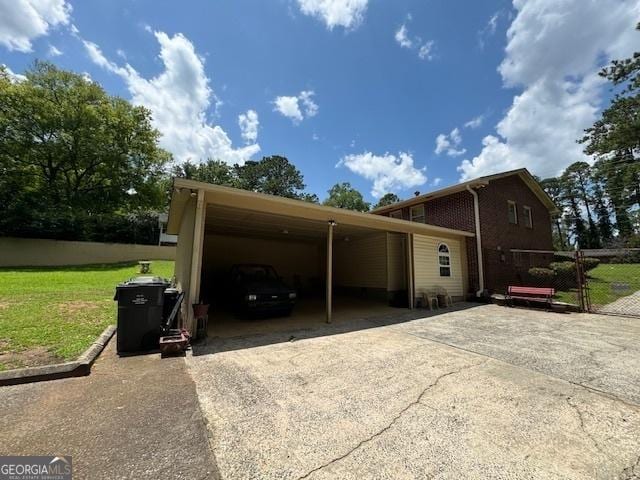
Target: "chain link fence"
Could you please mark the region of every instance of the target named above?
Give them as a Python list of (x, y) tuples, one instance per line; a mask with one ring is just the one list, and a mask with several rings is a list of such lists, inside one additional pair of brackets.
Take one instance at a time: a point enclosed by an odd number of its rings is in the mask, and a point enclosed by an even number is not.
[(589, 259), (598, 264), (593, 268), (587, 271), (585, 282), (585, 310), (595, 313), (600, 313), (631, 316), (640, 316), (640, 249), (602, 249), (598, 250), (585, 250), (580, 253), (584, 256), (585, 265)]
[(501, 286), (505, 291), (508, 285), (536, 287), (549, 287), (555, 289), (554, 303), (569, 305), (586, 312), (640, 317), (640, 249), (597, 249), (599, 250), (557, 251), (512, 250), (508, 252), (509, 259), (503, 254), (499, 260), (503, 271), (499, 274)]

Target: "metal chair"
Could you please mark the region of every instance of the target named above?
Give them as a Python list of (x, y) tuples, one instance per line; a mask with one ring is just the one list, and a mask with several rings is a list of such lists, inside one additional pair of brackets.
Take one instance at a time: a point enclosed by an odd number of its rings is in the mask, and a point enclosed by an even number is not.
[(434, 301), (436, 309), (439, 308), (438, 298), (437, 297), (437, 293), (433, 291), (429, 290), (422, 292), (423, 302), (423, 307), (425, 307), (425, 309), (428, 304), (430, 310), (433, 310)]

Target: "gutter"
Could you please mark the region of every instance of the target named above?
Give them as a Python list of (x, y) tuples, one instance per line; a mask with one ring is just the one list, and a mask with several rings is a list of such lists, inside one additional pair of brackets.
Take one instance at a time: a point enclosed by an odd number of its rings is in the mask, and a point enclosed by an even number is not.
[(479, 289), (476, 293), (476, 297), (481, 297), (484, 290), (484, 281), (483, 260), (481, 238), (480, 216), (478, 195), (476, 191), (467, 184), (466, 188), (472, 195), (474, 199), (474, 212), (477, 256), (479, 283)]

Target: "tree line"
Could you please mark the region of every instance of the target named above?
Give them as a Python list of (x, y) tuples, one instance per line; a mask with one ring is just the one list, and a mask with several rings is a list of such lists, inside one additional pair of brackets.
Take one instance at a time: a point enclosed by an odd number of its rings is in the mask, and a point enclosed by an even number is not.
[[(212, 159), (199, 163), (175, 163), (170, 153), (159, 147), (160, 133), (152, 125), (151, 111), (141, 106), (134, 106), (124, 99), (107, 94), (101, 86), (79, 74), (61, 69), (51, 63), (37, 61), (25, 73), (25, 79), (15, 79), (0, 65), (0, 201), (3, 213), (0, 217), (0, 235), (8, 236), (133, 243), (156, 243), (158, 238), (157, 214), (168, 209), (172, 178), (176, 176), (316, 203), (321, 202), (317, 195), (306, 192), (303, 175), (286, 157), (275, 155), (237, 165), (231, 165)], [(347, 182), (335, 184), (328, 192), (324, 205), (366, 212), (371, 207), (360, 192)], [(395, 199), (387, 194), (381, 202)]]
[(614, 93), (610, 104), (602, 113), (601, 118), (585, 131), (585, 135), (577, 141), (584, 145), (584, 152), (595, 159), (593, 163), (577, 162), (567, 167), (560, 176), (541, 180), (541, 184), (562, 212), (554, 221), (554, 240), (557, 248), (562, 249), (578, 246), (582, 248), (626, 247), (640, 247), (640, 52), (635, 52), (631, 58), (615, 60), (599, 73), (610, 82)]

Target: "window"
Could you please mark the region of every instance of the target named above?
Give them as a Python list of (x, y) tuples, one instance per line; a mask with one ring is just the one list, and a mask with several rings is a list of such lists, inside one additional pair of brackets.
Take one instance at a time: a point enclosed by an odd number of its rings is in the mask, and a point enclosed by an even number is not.
[(449, 248), (446, 244), (442, 243), (438, 247), (438, 256), (439, 272), (441, 277), (451, 277), (451, 265), (450, 252)]
[(508, 201), (508, 215), (509, 223), (514, 224), (518, 224), (517, 206), (515, 202), (513, 201)]
[(524, 224), (527, 228), (533, 228), (532, 217), (532, 211), (531, 207), (527, 206), (523, 206)]
[(425, 223), (425, 218), (424, 205), (419, 205), (410, 208), (410, 219), (411, 221), (416, 222)]
[(403, 218), (401, 210), (397, 210), (392, 212), (391, 212), (389, 216), (392, 218), (401, 219)]

